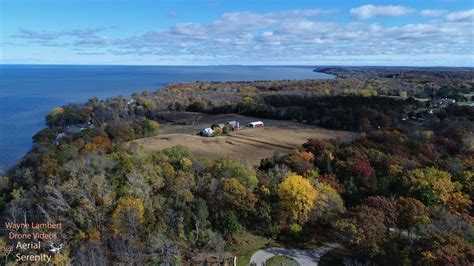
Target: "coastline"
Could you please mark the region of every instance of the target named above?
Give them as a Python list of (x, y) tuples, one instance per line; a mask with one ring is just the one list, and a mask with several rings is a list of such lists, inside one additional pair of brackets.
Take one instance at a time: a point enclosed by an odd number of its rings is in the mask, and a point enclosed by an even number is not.
[[(317, 79), (332, 79), (333, 75), (322, 73), (314, 73), (311, 66), (165, 66), (138, 66), (78, 65), (11, 65), (1, 64), (0, 86), (7, 89), (0, 91), (0, 110), (4, 115), (0, 120), (1, 131), (0, 138), (0, 144), (3, 148), (0, 157), (0, 168), (6, 171), (20, 161), (32, 147), (32, 137), (40, 130), (45, 127), (44, 116), (56, 107), (72, 103), (82, 104), (92, 97), (104, 99), (121, 95), (128, 97), (133, 93), (140, 93), (146, 90), (154, 91), (165, 88), (168, 84), (194, 82), (199, 78), (206, 82), (226, 82), (234, 80), (241, 82), (247, 82), (259, 80), (294, 80), (310, 78)], [(261, 79), (255, 77), (278, 76), (283, 77), (279, 79)], [(51, 79), (45, 79), (53, 72), (57, 78)], [(17, 73), (18, 69), (23, 72)]]

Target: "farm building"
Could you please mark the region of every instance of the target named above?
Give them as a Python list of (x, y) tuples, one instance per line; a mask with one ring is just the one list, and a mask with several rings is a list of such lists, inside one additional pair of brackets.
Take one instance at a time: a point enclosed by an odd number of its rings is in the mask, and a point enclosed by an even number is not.
[(231, 131), (236, 131), (240, 130), (240, 123), (237, 121), (229, 121), (228, 124), (230, 125), (231, 129)]
[(205, 129), (201, 131), (201, 135), (203, 136), (210, 137), (214, 136), (214, 130), (210, 128), (205, 128)]
[(249, 123), (249, 127), (256, 128), (260, 127), (264, 127), (264, 123), (261, 121), (254, 121), (256, 122), (251, 122)]

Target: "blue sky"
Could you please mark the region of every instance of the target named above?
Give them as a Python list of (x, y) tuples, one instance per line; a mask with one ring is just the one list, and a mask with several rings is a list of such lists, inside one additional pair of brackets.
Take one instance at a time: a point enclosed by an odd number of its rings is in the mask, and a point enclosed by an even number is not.
[(0, 0), (0, 62), (11, 64), (122, 64), (145, 65), (272, 64), (320, 65), (419, 65), (474, 66), (474, 5), (472, 0), (390, 1), (340, 1), (314, 0), (310, 1), (250, 0), (228, 1), (136, 0)]

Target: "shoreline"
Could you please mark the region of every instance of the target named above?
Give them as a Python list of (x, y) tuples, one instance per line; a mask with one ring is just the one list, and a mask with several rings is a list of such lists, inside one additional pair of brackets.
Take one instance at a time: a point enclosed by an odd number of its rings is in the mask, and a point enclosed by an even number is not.
[[(268, 81), (303, 80), (298, 78), (302, 70), (309, 77), (315, 75), (312, 79), (331, 79), (335, 77), (322, 78), (313, 72), (311, 66), (197, 66), (152, 66), (134, 65), (130, 66), (124, 65), (60, 65), (0, 64), (3, 71), (0, 76), (7, 76), (8, 68), (20, 69), (29, 77), (23, 80), (23, 75), (15, 78), (22, 78), (17, 81), (6, 78), (0, 81), (0, 85), (12, 88), (0, 93), (0, 104), (6, 106), (4, 112), (6, 117), (10, 117), (4, 121), (0, 118), (0, 124), (4, 125), (0, 144), (4, 147), (4, 151), (9, 150), (8, 154), (0, 154), (0, 172), (4, 172), (18, 164), (31, 149), (33, 145), (32, 138), (37, 132), (44, 128), (45, 117), (41, 113), (49, 113), (53, 108), (71, 103), (81, 104), (86, 102), (89, 98), (96, 96), (103, 100), (125, 94), (128, 99), (135, 92), (140, 93), (146, 90), (156, 91), (177, 83), (194, 83), (198, 81), (189, 81), (190, 76), (197, 75), (204, 77), (201, 82), (233, 82), (218, 74), (224, 68), (235, 68), (240, 69), (244, 72), (229, 71), (230, 75), (241, 75), (241, 81), (232, 81), (241, 83), (245, 82)], [(56, 72), (63, 68), (75, 70), (66, 72), (63, 78), (67, 80), (63, 87), (69, 88), (64, 91), (59, 89), (58, 85), (50, 85), (58, 82), (54, 79), (38, 86), (52, 91), (39, 96), (37, 90), (28, 89), (12, 89), (16, 86), (25, 87), (24, 83), (35, 77), (34, 70), (41, 70), (46, 75), (52, 71)], [(245, 80), (255, 75), (254, 71), (247, 72), (244, 68), (261, 68), (293, 68), (298, 70), (294, 73), (285, 73), (290, 77), (287, 79), (263, 79)], [(183, 77), (179, 80), (168, 80), (166, 68), (177, 71)], [(24, 105), (23, 109), (14, 109), (9, 107), (13, 96)], [(122, 78), (116, 70), (124, 70), (128, 79), (121, 82)], [(269, 70), (262, 69), (260, 75), (262, 76), (275, 75)], [(15, 115), (26, 113), (31, 112), (26, 118), (12, 119)], [(212, 70), (201, 73), (185, 71), (190, 68), (197, 70)], [(19, 121), (34, 120), (25, 129), (26, 123), (15, 124)], [(91, 70), (91, 73), (77, 73), (73, 71), (82, 69)], [(94, 90), (90, 89), (89, 80), (93, 80), (97, 80), (92, 86), (98, 88)], [(144, 71), (151, 68), (158, 71), (158, 75)], [(9, 148), (12, 136), (15, 136), (14, 146)], [(85, 89), (90, 90), (90, 93), (81, 93)], [(206, 81), (206, 74), (208, 79), (213, 79), (217, 81)], [(77, 78), (79, 82), (74, 82), (71, 78)], [(103, 78), (100, 73), (107, 74)], [(34, 105), (35, 109), (27, 109)], [(112, 83), (104, 86), (103, 83)], [(25, 132), (32, 132), (30, 135)], [(24, 139), (19, 142), (19, 138)], [(325, 75), (329, 74), (319, 73)]]

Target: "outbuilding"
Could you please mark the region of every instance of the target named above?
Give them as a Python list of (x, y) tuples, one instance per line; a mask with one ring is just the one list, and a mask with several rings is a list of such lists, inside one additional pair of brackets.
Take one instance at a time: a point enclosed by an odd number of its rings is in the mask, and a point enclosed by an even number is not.
[(228, 124), (230, 125), (231, 129), (231, 131), (236, 131), (240, 130), (240, 125), (238, 121), (229, 121)]
[(256, 122), (251, 122), (249, 123), (249, 127), (256, 128), (260, 127), (264, 127), (264, 123), (261, 121), (254, 121)]
[(202, 136), (210, 137), (214, 136), (214, 130), (211, 128), (206, 128), (202, 130), (201, 133)]

